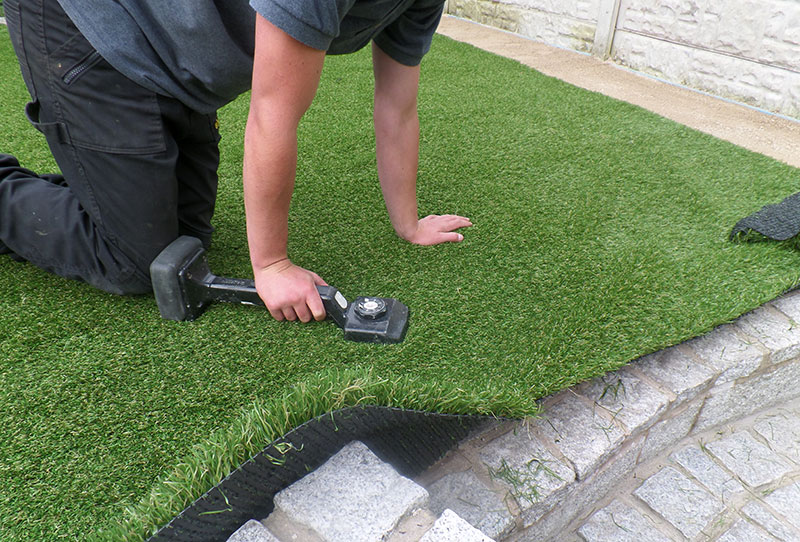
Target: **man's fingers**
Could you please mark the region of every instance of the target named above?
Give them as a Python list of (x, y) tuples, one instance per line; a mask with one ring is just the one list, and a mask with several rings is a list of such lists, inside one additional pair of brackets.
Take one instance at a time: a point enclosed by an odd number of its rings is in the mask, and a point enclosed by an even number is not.
[[(314, 320), (321, 321), (328, 317), (318, 291), (315, 289), (312, 293), (307, 296), (306, 303)], [(328, 284), (317, 274), (313, 272), (310, 272), (316, 286), (327, 286)]]
[(461, 242), (465, 238), (461, 234), (453, 232), (443, 232), (441, 235), (442, 242)]
[(312, 314), (308, 309), (308, 307), (304, 304), (293, 307), (296, 313), (298, 318), (301, 322), (306, 323), (310, 322), (312, 318)]
[(442, 218), (444, 218), (447, 225), (448, 229), (457, 229), (463, 227), (473, 226), (469, 218), (453, 215), (446, 215)]
[(282, 312), (285, 319), (292, 322), (296, 320), (297, 320), (297, 315), (293, 307), (285, 307)]
[(316, 295), (307, 300), (307, 304), (315, 321), (320, 321), (324, 320), (327, 316), (326, 311), (319, 295)]
[(430, 215), (422, 220), (429, 223), (431, 225), (435, 225), (435, 228), (445, 232), (464, 227), (468, 227), (473, 225), (469, 218), (456, 215)]

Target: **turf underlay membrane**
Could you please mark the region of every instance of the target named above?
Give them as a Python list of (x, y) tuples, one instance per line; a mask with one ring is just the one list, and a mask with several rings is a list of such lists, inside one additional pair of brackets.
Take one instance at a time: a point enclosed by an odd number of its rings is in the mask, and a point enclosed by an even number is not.
[[(117, 298), (0, 256), (0, 399), (4, 418), (0, 437), (0, 539), (12, 541), (99, 538), (136, 539), (158, 527), (271, 440), (320, 413), (361, 402), (444, 412), (522, 416), (536, 411), (536, 399), (620, 367), (638, 357), (701, 334), (768, 301), (798, 283), (800, 256), (791, 243), (730, 243), (726, 237), (737, 220), (800, 189), (797, 170), (618, 101), (567, 85), (513, 62), (438, 36), (423, 64), (420, 110), (422, 138), (418, 193), (421, 213), (459, 213), (474, 220), (463, 243), (426, 248), (409, 245), (395, 237), (384, 209), (376, 177), (371, 116), (371, 67), (368, 53), (328, 58), (316, 101), (302, 123), (297, 187), (290, 217), (290, 257), (340, 289), (345, 296), (375, 295), (399, 298), (412, 309), (406, 342), (392, 347), (345, 342), (332, 322), (305, 325), (274, 322), (263, 309), (216, 304), (195, 323), (163, 321), (151, 296)], [(250, 277), (241, 189), (242, 139), (248, 103), (246, 96), (221, 110), (222, 162), (211, 267), (218, 275)], [(25, 94), (5, 28), (0, 29), (0, 151), (14, 153), (30, 170), (54, 171), (44, 140), (23, 118)]]

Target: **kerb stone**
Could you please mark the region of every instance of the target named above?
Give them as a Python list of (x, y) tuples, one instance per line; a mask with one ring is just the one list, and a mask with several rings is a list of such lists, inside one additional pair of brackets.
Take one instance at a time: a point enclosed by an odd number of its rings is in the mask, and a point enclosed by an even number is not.
[(532, 525), (530, 520), (524, 513), (522, 516), (526, 530), (519, 535), (516, 542), (539, 542), (543, 540), (557, 540), (563, 533), (566, 526), (580, 515), (590, 511), (596, 503), (620, 486), (633, 470), (644, 438), (640, 437), (627, 446), (621, 453), (611, 458), (603, 467), (581, 482), (573, 484), (569, 491), (560, 503)]
[(792, 361), (775, 367), (771, 370), (760, 375), (735, 383), (729, 383), (711, 392), (707, 398), (692, 433), (702, 432), (739, 418), (743, 417), (790, 400), (800, 396), (800, 362)]
[(721, 373), (716, 381), (717, 385), (750, 375), (757, 370), (765, 358), (766, 350), (755, 343), (746, 341), (736, 334), (732, 325), (723, 325), (704, 335), (684, 344), (692, 350), (702, 359)]
[(388, 535), (403, 517), (427, 503), (428, 495), (425, 489), (408, 479), (399, 475), (391, 466), (383, 462), (361, 442), (351, 442), (318, 469), (277, 494), (274, 499), (276, 507), (293, 521), (311, 527), (327, 542), (379, 542)]
[(676, 395), (679, 403), (693, 398), (697, 393), (710, 384), (716, 375), (713, 370), (695, 361), (674, 347), (644, 357), (634, 362), (633, 366), (671, 391)]
[(583, 479), (606, 459), (608, 455), (620, 445), (624, 438), (623, 432), (613, 423), (598, 413), (599, 407), (591, 407), (585, 404), (577, 397), (569, 393), (561, 393), (555, 403), (544, 410), (543, 417), (534, 421), (542, 435), (552, 440), (575, 467), (578, 479)]
[(800, 323), (800, 294), (793, 292), (795, 293), (788, 294), (772, 302), (775, 307), (791, 319), (794, 323)]
[(771, 351), (771, 363), (779, 363), (796, 356), (800, 351), (800, 326), (784, 315), (772, 310), (767, 305), (741, 317), (735, 324), (746, 333), (759, 341)]
[(628, 370), (623, 369), (577, 386), (577, 391), (606, 410), (612, 418), (624, 424), (629, 433), (645, 428), (652, 424), (665, 409), (669, 402), (669, 398), (658, 390), (651, 386)]
[(557, 504), (565, 489), (575, 478), (574, 471), (551, 454), (542, 443), (522, 427), (516, 431), (510, 432), (492, 441), (482, 449), (479, 458), (487, 468), (490, 476), (499, 483), (508, 488), (523, 513), (534, 518), (539, 517), (546, 511)]
[(663, 420), (652, 426), (649, 430), (638, 461), (639, 463), (646, 462), (662, 452), (668, 447), (672, 445), (688, 435), (698, 415), (701, 405), (699, 402), (693, 402), (681, 410), (677, 410), (670, 417)]

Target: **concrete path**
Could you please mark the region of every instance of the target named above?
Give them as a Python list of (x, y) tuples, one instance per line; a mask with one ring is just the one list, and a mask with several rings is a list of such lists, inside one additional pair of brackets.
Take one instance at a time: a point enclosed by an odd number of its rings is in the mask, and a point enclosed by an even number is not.
[(445, 15), (437, 31), (455, 40), (471, 44), (487, 51), (516, 60), (545, 74), (577, 86), (637, 105), (680, 123), (749, 149), (769, 156), (796, 167), (800, 167), (800, 122), (765, 114), (759, 111), (657, 80), (587, 55), (545, 45), (508, 32)]

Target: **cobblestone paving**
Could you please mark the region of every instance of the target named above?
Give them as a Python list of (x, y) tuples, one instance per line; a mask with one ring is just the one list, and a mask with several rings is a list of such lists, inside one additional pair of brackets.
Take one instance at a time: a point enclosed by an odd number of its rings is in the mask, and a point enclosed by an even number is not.
[(695, 435), (679, 444), (675, 450), (644, 465), (633, 473), (619, 491), (608, 497), (612, 500), (596, 512), (577, 529), (578, 540), (592, 542), (641, 539), (646, 540), (743, 542), (771, 541), (800, 541), (800, 428), (800, 400), (794, 400), (704, 434)]

